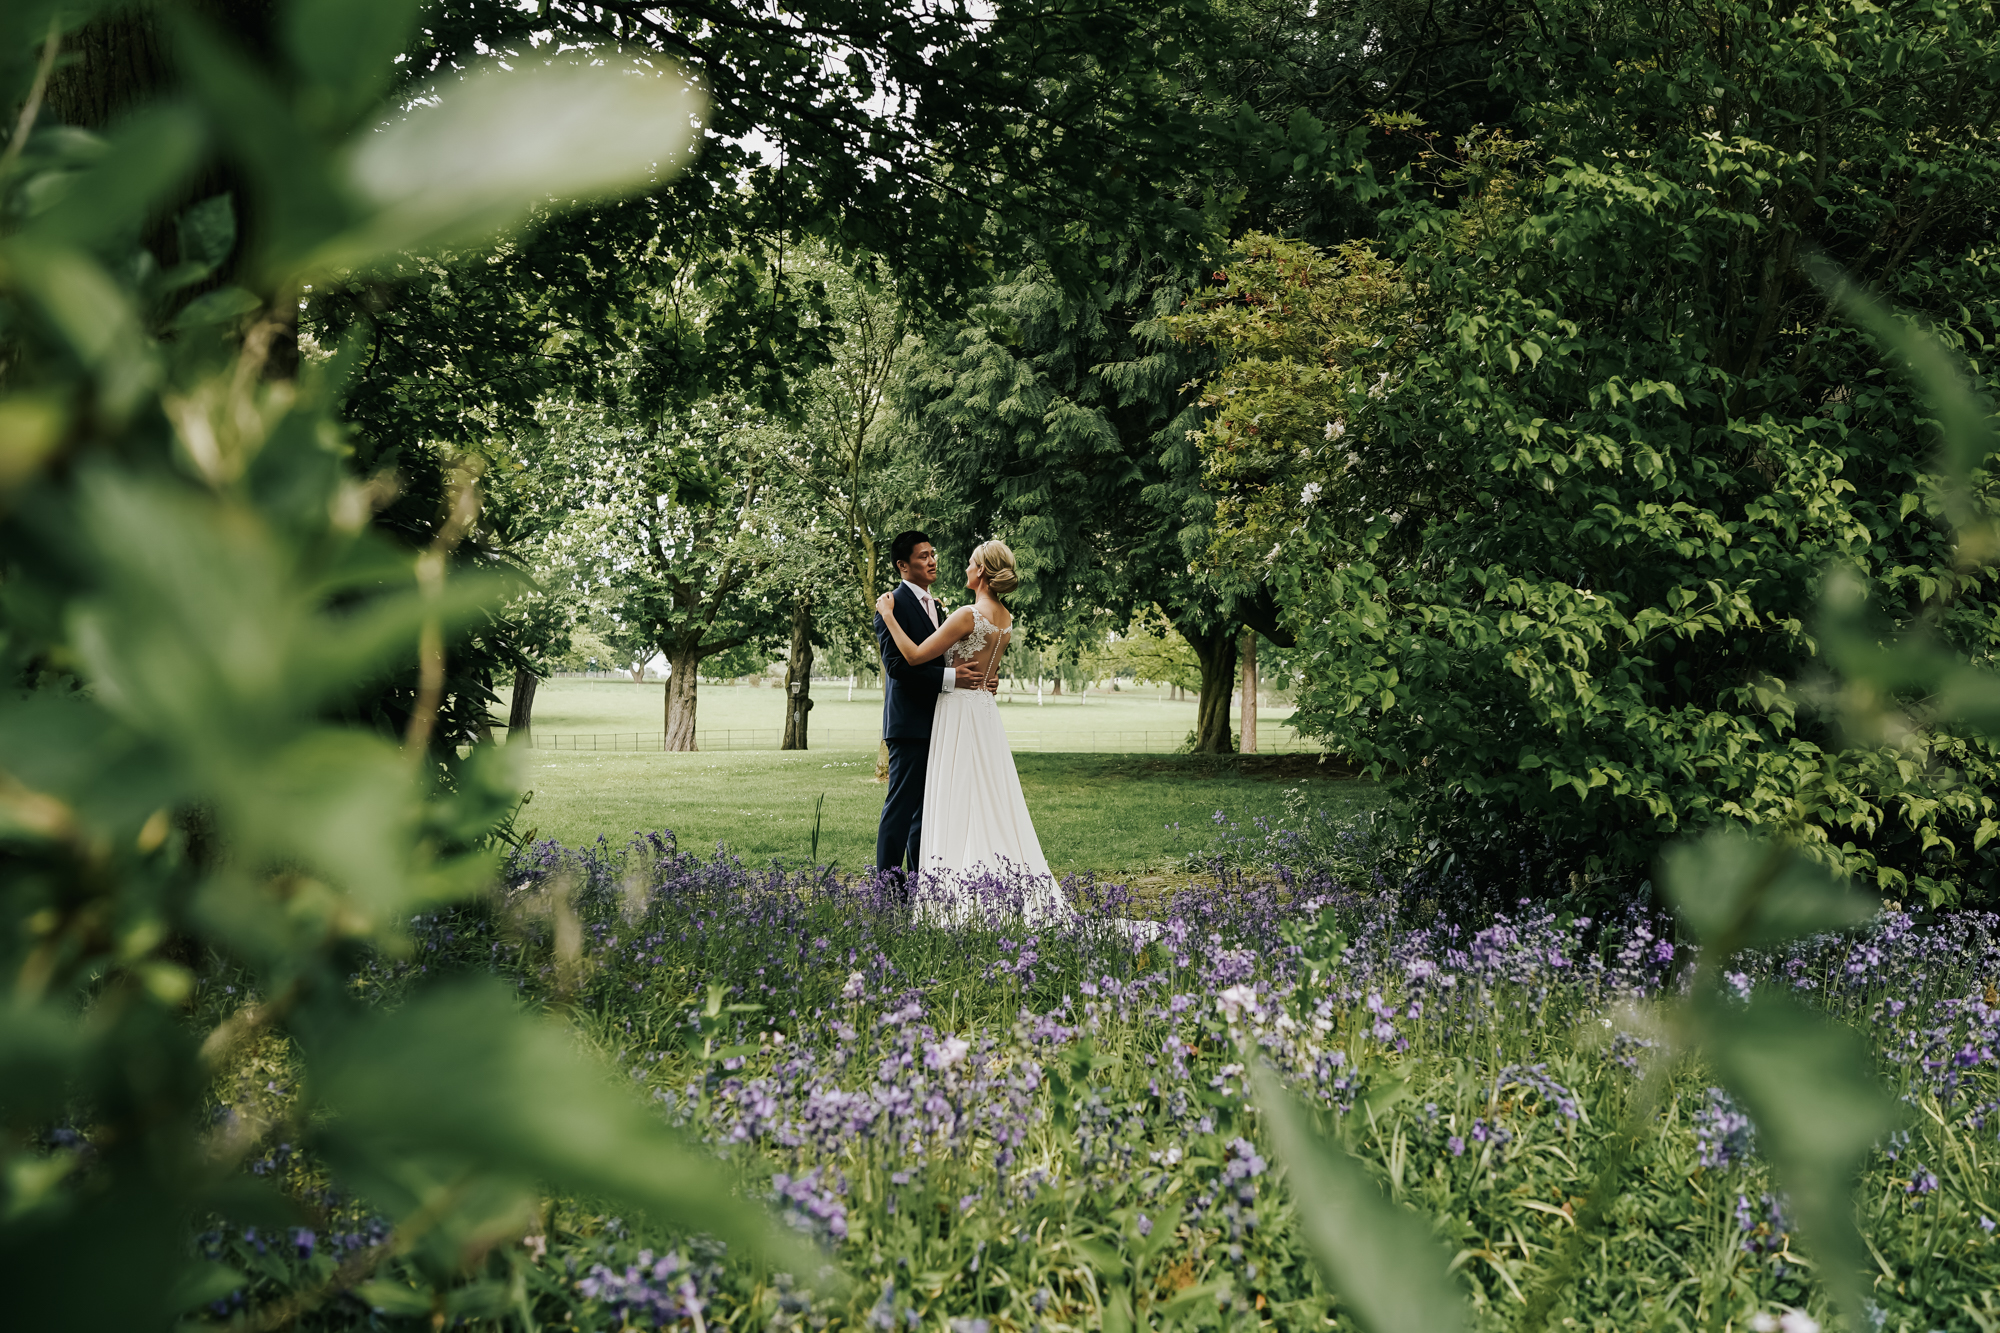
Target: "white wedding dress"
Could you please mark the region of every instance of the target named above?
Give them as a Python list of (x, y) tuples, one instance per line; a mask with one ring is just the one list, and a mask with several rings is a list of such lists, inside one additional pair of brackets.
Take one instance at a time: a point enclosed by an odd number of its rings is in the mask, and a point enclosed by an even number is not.
[[(1033, 926), (1069, 920), (1074, 914), (1047, 865), (1028, 810), (994, 695), (983, 688), (941, 692), (934, 713), (920, 835), (920, 864), (925, 876), (919, 904), (926, 916), (955, 926), (1020, 917)], [(977, 662), (993, 677), (1012, 631), (995, 625), (974, 606), (972, 630), (944, 654), (946, 666), (966, 666)]]

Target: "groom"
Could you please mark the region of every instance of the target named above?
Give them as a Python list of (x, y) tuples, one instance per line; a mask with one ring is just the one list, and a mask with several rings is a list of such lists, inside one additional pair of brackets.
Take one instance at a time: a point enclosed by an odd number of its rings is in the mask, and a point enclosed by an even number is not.
[[(937, 659), (913, 667), (904, 660), (879, 613), (874, 624), (886, 675), (882, 733), (889, 752), (888, 789), (878, 831), (876, 865), (880, 868), (917, 867), (933, 714), (939, 693), (956, 689), (997, 689), (997, 682), (987, 682), (978, 666), (952, 667)], [(890, 553), (902, 581), (894, 591), (895, 615), (909, 638), (919, 645), (936, 630), (943, 617), (930, 591), (938, 576), (937, 551), (925, 533), (911, 529), (895, 536)]]

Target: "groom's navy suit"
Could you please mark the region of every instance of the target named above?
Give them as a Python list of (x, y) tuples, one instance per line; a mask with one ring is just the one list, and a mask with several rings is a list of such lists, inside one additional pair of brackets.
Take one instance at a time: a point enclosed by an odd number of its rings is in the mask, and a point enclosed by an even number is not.
[[(882, 870), (904, 864), (913, 870), (918, 865), (922, 810), (933, 717), (938, 695), (943, 691), (946, 667), (940, 658), (916, 666), (906, 662), (878, 612), (874, 626), (886, 672), (883, 733), (889, 752), (888, 788), (878, 833), (876, 863)], [(894, 593), (895, 615), (910, 641), (920, 644), (936, 630), (909, 584), (900, 582)]]

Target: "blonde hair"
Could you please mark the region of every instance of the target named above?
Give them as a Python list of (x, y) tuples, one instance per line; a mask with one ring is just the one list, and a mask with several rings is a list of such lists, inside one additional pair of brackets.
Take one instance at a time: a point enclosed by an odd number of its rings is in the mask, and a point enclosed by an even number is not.
[(997, 598), (1006, 598), (1019, 587), (1020, 579), (1014, 554), (1006, 544), (998, 540), (992, 540), (981, 544), (973, 553), (972, 562), (984, 576), (988, 590)]

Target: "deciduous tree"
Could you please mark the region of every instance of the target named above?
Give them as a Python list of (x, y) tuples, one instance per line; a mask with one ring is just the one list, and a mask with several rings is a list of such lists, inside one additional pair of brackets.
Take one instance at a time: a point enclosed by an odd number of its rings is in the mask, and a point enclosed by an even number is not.
[[(1991, 894), (1995, 755), (1988, 741), (1938, 725), (1900, 736), (1846, 736), (1778, 680), (1841, 679), (1841, 662), (1821, 656), (1810, 608), (1829, 573), (1855, 578), (1884, 635), (1924, 627), (1978, 659), (1996, 642), (1992, 569), (1953, 552), (1925, 406), (1837, 314), (1806, 269), (1815, 254), (1878, 289), (1984, 372), (2000, 297), (1991, 243), (1999, 30), (1990, 9), (1955, 5), (1892, 14), (1816, 4), (1790, 10), (1696, 0), (1646, 10), (1552, 10), (1550, 40), (1510, 80), (1523, 110), (1509, 133), (1527, 155), (1490, 171), (1451, 141), (1426, 141), (1439, 169), (1477, 178), (1435, 200), (1420, 177), (1386, 218), (1411, 310), (1369, 340), (1307, 325), (1320, 295), (1384, 262), (1355, 253), (1279, 268), (1253, 242), (1221, 298), (1244, 309), (1233, 398), (1206, 439), (1216, 484), (1244, 487), (1246, 514), (1286, 533), (1271, 566), (1313, 667), (1302, 700), (1305, 722), (1351, 753), (1412, 772), (1422, 820), (1435, 844), (1501, 875), (1535, 842), (1558, 885), (1638, 874), (1668, 836), (1733, 819), (1780, 829), (1892, 894)], [(1266, 355), (1295, 334), (1318, 352)]]
[(984, 291), (979, 320), (942, 330), (932, 338), (901, 389), (906, 423), (962, 507), (957, 542), (969, 544), (977, 533), (1003, 533), (1015, 547), (1027, 579), (1022, 599), (1023, 626), (1043, 643), (1061, 639), (1068, 619), (1159, 607), (1193, 650), (1202, 668), (1196, 747), (1205, 752), (1232, 749), (1228, 707), (1243, 616), (1272, 609), (1253, 587), (1195, 573), (1190, 560), (1205, 547), (1213, 500), (1203, 489), (1194, 438), (1203, 411), (1183, 387), (1205, 360), (1169, 338), (1159, 318), (1177, 307), (1189, 285), (1172, 274), (1133, 264), (1112, 290), (1076, 299), (1030, 270)]
[(641, 422), (582, 413), (553, 427), (571, 456), (564, 499), (569, 516), (542, 542), (538, 568), (549, 581), (560, 581), (628, 632), (649, 641), (667, 660), (663, 732), (668, 750), (695, 750), (698, 677), (702, 661), (741, 645), (774, 643), (789, 621), (759, 584), (777, 535), (768, 510), (770, 489), (785, 483), (774, 456), (785, 443), (784, 427), (739, 399), (713, 398), (679, 413)]

